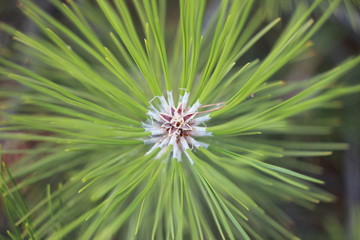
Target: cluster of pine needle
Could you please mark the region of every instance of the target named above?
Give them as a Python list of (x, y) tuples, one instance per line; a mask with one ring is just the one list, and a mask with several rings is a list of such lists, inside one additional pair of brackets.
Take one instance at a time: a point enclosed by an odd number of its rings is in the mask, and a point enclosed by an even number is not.
[[(289, 202), (310, 208), (322, 201), (330, 201), (334, 198), (316, 185), (324, 182), (302, 173), (317, 174), (319, 166), (301, 162), (298, 157), (327, 156), (334, 150), (345, 149), (347, 144), (327, 142), (305, 142), (297, 139), (298, 135), (328, 134), (333, 124), (331, 119), (316, 119), (301, 121), (306, 111), (338, 107), (338, 103), (333, 100), (343, 95), (360, 91), (360, 86), (348, 86), (340, 81), (342, 76), (360, 63), (360, 56), (347, 60), (337, 67), (302, 80), (287, 83), (278, 78), (278, 72), (299, 61), (306, 61), (307, 52), (312, 48), (311, 39), (327, 20), (340, 1), (333, 0), (315, 22), (310, 16), (324, 1), (317, 0), (310, 4), (298, 4), (290, 19), (283, 21), (277, 18), (269, 22), (263, 8), (257, 6), (253, 0), (222, 0), (211, 6), (204, 0), (179, 0), (177, 14), (169, 13), (166, 0), (99, 1), (51, 1), (62, 17), (54, 17), (29, 0), (20, 0), (19, 7), (37, 27), (37, 34), (25, 34), (3, 23), (0, 27), (14, 37), (12, 56), (0, 56), (0, 72), (6, 81), (15, 81), (23, 85), (3, 84), (0, 93), (3, 103), (1, 118), (0, 139), (22, 143), (32, 142), (32, 147), (24, 149), (2, 149), (5, 154), (21, 154), (21, 158), (9, 166), (2, 164), (0, 186), (3, 205), (9, 222), (8, 236), (12, 239), (220, 239), (297, 239), (288, 227), (290, 219), (282, 209), (282, 203)], [(149, 154), (150, 145), (143, 143), (153, 135), (142, 127), (148, 119), (149, 104), (159, 104), (159, 97), (165, 96), (172, 91), (175, 101), (186, 93), (190, 94), (189, 105), (198, 102), (203, 105), (223, 103), (221, 107), (209, 112), (210, 119), (204, 126), (209, 135), (200, 138), (209, 147), (188, 148), (185, 155), (191, 157), (193, 164), (184, 156), (181, 162), (171, 157), (171, 144), (159, 158), (160, 147)], [(266, 56), (247, 62), (249, 50), (270, 31), (281, 32)]]

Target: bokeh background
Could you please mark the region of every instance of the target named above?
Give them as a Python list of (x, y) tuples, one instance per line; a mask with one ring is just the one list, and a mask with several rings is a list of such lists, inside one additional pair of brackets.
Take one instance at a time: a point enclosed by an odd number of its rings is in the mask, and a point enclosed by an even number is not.
[[(304, 117), (310, 121), (316, 116), (321, 117), (332, 117), (336, 119), (336, 125), (331, 135), (318, 137), (310, 136), (303, 136), (303, 140), (343, 142), (349, 143), (349, 149), (345, 151), (338, 151), (329, 157), (309, 158), (301, 159), (305, 162), (316, 163), (323, 168), (322, 174), (314, 176), (325, 181), (324, 189), (336, 196), (336, 201), (332, 203), (321, 203), (313, 210), (301, 208), (290, 203), (283, 206), (294, 221), (289, 223), (294, 232), (302, 239), (316, 240), (325, 239), (343, 240), (341, 239), (360, 240), (360, 94), (354, 94), (340, 99), (338, 109), (326, 110), (310, 113)], [(344, 0), (327, 22), (312, 40), (314, 45), (306, 61), (301, 61), (281, 70), (275, 77), (288, 81), (298, 81), (329, 69), (337, 65), (347, 58), (360, 54), (360, 4), (358, 0)], [(264, 8), (264, 12), (269, 20), (279, 17), (283, 19), (283, 25), (276, 28), (259, 41), (245, 57), (242, 61), (251, 60), (265, 56), (269, 51), (296, 7), (302, 0), (293, 1), (289, 0), (255, 0), (257, 8)], [(12, 25), (24, 32), (30, 33), (36, 31), (34, 25), (19, 11), (16, 0), (0, 0), (0, 21)], [(11, 37), (0, 31), (0, 54), (5, 57), (11, 54), (12, 42)], [(342, 80), (340, 84), (360, 84), (360, 67), (349, 72)], [(48, 0), (34, 0), (46, 11), (59, 18), (62, 16), (52, 7)], [(177, 18), (177, 10), (178, 6), (175, 0), (168, 0), (170, 16)], [(7, 224), (0, 204), (0, 233), (6, 235), (6, 228)], [(3, 160), (10, 164), (16, 160), (20, 155), (4, 155)], [(323, 13), (321, 7), (312, 15), (315, 20)], [(217, 0), (209, 1), (209, 15), (216, 4)], [(32, 144), (28, 143), (16, 147), (21, 148), (31, 148)], [(1, 143), (5, 149), (11, 143), (3, 140)], [(2, 78), (0, 84), (14, 84)], [(2, 103), (5, 99), (0, 99), (0, 112)], [(16, 105), (16, 98), (14, 98), (12, 103)], [(170, 18), (169, 22), (178, 22)]]

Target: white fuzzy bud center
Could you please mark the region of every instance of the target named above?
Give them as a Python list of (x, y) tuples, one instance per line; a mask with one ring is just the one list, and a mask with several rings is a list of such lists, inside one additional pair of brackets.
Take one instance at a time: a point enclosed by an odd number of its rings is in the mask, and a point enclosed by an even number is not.
[(208, 136), (212, 134), (206, 131), (206, 128), (197, 126), (210, 119), (209, 115), (197, 116), (203, 114), (197, 110), (202, 106), (197, 102), (192, 107), (187, 107), (189, 93), (185, 93), (185, 95), (181, 96), (178, 104), (175, 106), (173, 102), (173, 97), (171, 92), (168, 92), (168, 99), (166, 100), (164, 96), (158, 97), (160, 102), (159, 106), (154, 106), (152, 102), (148, 113), (149, 118), (146, 123), (142, 123), (145, 130), (152, 133), (151, 137), (143, 141), (148, 144), (153, 144), (152, 148), (146, 153), (149, 154), (159, 147), (160, 151), (157, 157), (162, 156), (170, 145), (172, 148), (172, 158), (181, 161), (183, 152), (188, 158), (193, 165), (193, 161), (186, 151), (192, 149), (202, 147), (207, 147), (207, 144), (198, 141), (193, 137)]

